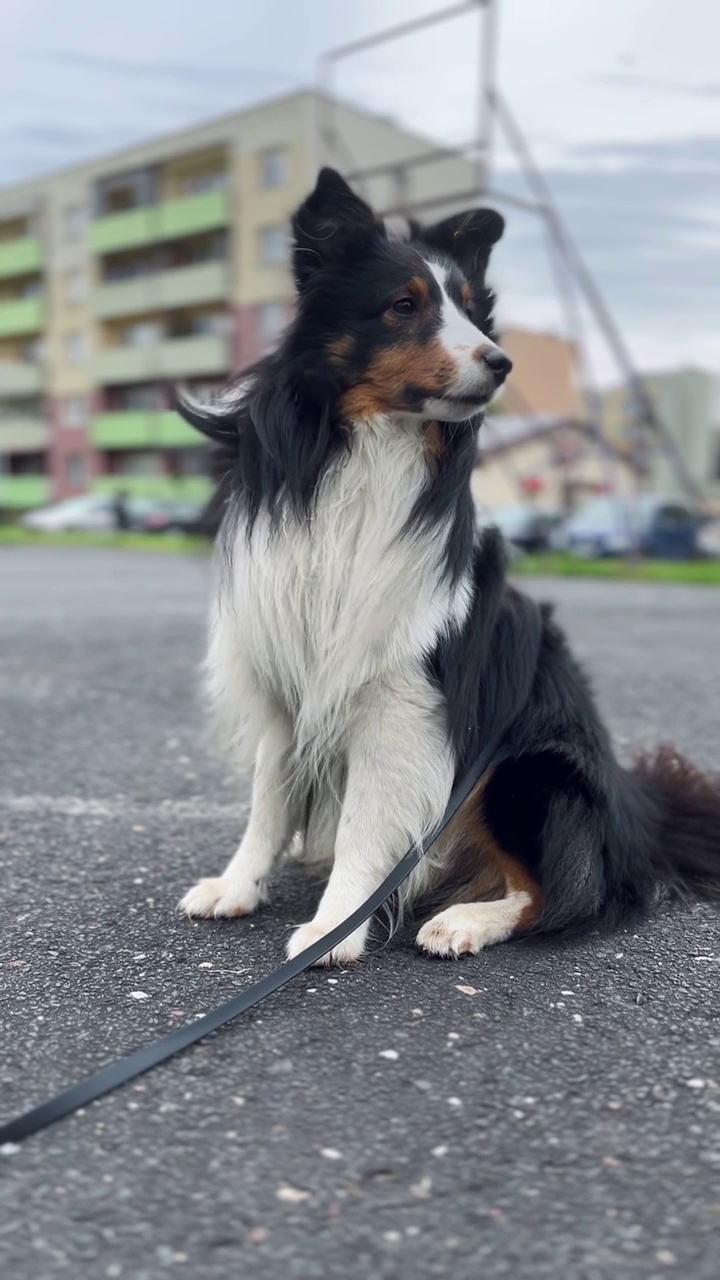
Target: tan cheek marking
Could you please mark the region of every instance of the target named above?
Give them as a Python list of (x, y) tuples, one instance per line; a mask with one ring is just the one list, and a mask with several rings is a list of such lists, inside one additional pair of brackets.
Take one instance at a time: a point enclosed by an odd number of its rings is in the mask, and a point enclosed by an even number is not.
[(387, 309), (381, 317), (383, 325), (389, 329), (393, 330), (397, 330), (403, 327), (407, 322), (406, 318), (399, 315), (391, 309)]
[(404, 408), (403, 395), (406, 385), (422, 386), (429, 396), (442, 396), (457, 375), (457, 365), (437, 339), (425, 344), (404, 343), (379, 352), (369, 364), (361, 380), (345, 394), (340, 405), (349, 418), (361, 418)]
[(342, 363), (350, 356), (354, 348), (354, 339), (349, 335), (344, 335), (328, 343), (328, 350), (331, 357), (335, 362)]
[(472, 289), (469, 284), (464, 283), (461, 288), (461, 295), (464, 307), (467, 309), (471, 309), (474, 301)]
[(340, 406), (343, 416), (350, 421), (362, 421), (382, 414), (384, 411), (377, 393), (374, 389), (366, 385), (359, 385), (347, 392), (341, 397)]

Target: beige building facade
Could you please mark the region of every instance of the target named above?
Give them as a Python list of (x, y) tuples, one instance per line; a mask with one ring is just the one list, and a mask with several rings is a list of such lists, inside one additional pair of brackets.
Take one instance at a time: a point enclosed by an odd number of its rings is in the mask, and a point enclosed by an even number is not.
[(638, 491), (639, 477), (627, 455), (601, 441), (585, 421), (546, 413), (540, 417), (526, 418), (510, 415), (489, 415), (481, 429), (477, 464), (472, 477), (473, 496), (479, 509), (488, 512), (524, 504), (559, 513), (569, 513), (593, 496), (606, 492), (630, 495)]
[[(273, 346), (292, 313), (293, 296), (288, 249), (288, 216), (312, 185), (320, 165), (332, 159), (381, 213), (412, 209), (430, 220), (471, 203), (476, 176), (469, 161), (449, 155), (426, 164), (432, 143), (383, 119), (303, 91), (17, 186), (0, 189), (0, 516), (54, 499), (95, 491), (201, 500), (211, 489), (204, 440), (172, 411), (174, 388), (181, 382), (206, 395)], [(574, 415), (580, 411), (572, 345), (553, 336), (511, 329), (503, 336), (516, 365), (508, 390), (507, 408)], [(331, 130), (337, 144), (330, 156), (327, 139)]]
[(137, 495), (199, 498), (208, 491), (207, 460), (201, 439), (172, 412), (173, 389), (179, 381), (208, 393), (275, 343), (291, 312), (293, 293), (288, 260), (287, 217), (313, 183), (319, 166), (330, 158), (322, 141), (331, 113), (341, 155), (334, 158), (347, 173), (373, 169), (372, 176), (355, 183), (380, 209), (391, 210), (402, 200), (431, 200), (441, 214), (443, 192), (467, 190), (473, 182), (470, 164), (451, 157), (406, 173), (393, 166), (426, 152), (431, 144), (388, 121), (302, 91), (32, 182), (0, 190), (0, 513), (91, 490), (121, 490)]

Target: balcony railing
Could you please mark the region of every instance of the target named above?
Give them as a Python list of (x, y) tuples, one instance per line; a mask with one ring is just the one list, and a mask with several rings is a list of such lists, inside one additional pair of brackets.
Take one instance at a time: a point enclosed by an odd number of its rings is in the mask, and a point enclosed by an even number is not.
[(230, 204), (227, 191), (213, 191), (98, 218), (91, 228), (91, 245), (96, 252), (102, 254), (221, 228), (229, 222)]
[(0, 337), (9, 336), (19, 336), (38, 332), (43, 328), (44, 318), (44, 308), (42, 300), (38, 298), (23, 298), (9, 301), (0, 302)]
[(107, 411), (94, 417), (91, 428), (91, 439), (96, 448), (106, 450), (193, 447), (201, 446), (206, 443), (204, 437), (190, 426), (175, 411), (165, 410), (146, 411), (138, 410)]
[(151, 273), (130, 279), (102, 284), (96, 292), (94, 304), (96, 314), (103, 318), (134, 314), (140, 315), (164, 309), (187, 306), (224, 299), (228, 291), (228, 271), (225, 263), (215, 261)]
[(49, 477), (32, 475), (5, 475), (0, 472), (0, 510), (4, 509), (21, 510), (43, 505), (49, 501), (50, 491)]
[(0, 405), (0, 453), (32, 453), (45, 451), (49, 442), (49, 424), (41, 417), (8, 412)]
[(33, 273), (40, 270), (42, 265), (42, 246), (40, 240), (32, 237), (24, 237), (0, 243), (0, 278), (6, 278), (14, 276)]
[(96, 355), (94, 368), (96, 380), (104, 384), (151, 381), (157, 379), (179, 379), (200, 375), (225, 375), (229, 372), (230, 358), (229, 340), (225, 337), (215, 336), (199, 336), (165, 340), (149, 346), (122, 346), (105, 348)]
[(0, 398), (17, 396), (32, 395), (40, 393), (44, 379), (44, 369), (40, 364), (28, 361), (12, 360), (5, 360), (0, 356)]

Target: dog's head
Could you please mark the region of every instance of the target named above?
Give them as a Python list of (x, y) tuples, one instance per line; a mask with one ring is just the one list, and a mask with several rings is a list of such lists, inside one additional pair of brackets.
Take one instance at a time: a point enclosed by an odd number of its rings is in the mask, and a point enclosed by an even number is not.
[(455, 215), (427, 228), (410, 222), (407, 239), (392, 238), (367, 204), (331, 169), (322, 169), (315, 188), (293, 216), (293, 268), (299, 299), (298, 327), (310, 341), (314, 360), (331, 368), (344, 418), (353, 422), (393, 415), (461, 422), (477, 415), (507, 376), (512, 364), (493, 339), (491, 293), (486, 287), (485, 274), (492, 247), (505, 229), (502, 217), (491, 209), (478, 209)]

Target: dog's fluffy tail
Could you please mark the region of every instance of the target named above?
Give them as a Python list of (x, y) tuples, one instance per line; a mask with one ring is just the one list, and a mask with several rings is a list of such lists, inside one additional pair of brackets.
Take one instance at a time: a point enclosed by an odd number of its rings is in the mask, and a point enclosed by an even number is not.
[(705, 774), (669, 744), (663, 744), (651, 753), (641, 755), (636, 761), (634, 771), (652, 797), (659, 820), (654, 856), (656, 877), (673, 897), (691, 897), (720, 902), (720, 775)]

